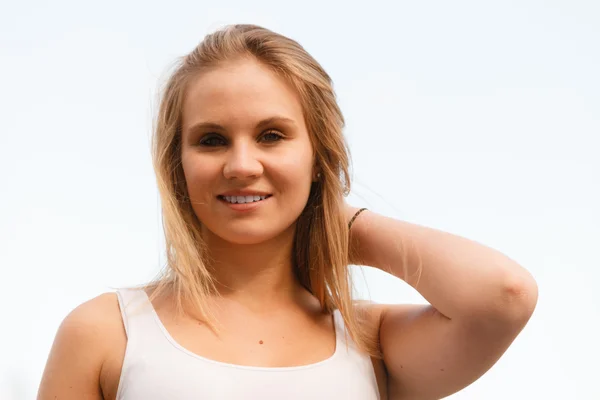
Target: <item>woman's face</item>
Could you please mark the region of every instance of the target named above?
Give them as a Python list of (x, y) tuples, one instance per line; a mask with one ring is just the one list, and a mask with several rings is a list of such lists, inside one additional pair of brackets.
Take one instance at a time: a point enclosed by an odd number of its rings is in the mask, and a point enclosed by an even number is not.
[(290, 85), (256, 60), (241, 60), (226, 64), (200, 74), (189, 86), (183, 106), (182, 129), (182, 164), (193, 210), (203, 225), (203, 234), (216, 236), (231, 243), (244, 244), (256, 244), (293, 231), (295, 222), (306, 205), (314, 175), (314, 157), (298, 95)]

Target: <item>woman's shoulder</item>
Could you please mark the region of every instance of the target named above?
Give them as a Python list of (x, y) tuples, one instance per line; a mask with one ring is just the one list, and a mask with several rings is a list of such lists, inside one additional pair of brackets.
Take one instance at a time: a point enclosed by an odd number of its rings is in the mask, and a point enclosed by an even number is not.
[(118, 331), (123, 328), (118, 300), (116, 292), (105, 292), (79, 305), (68, 314), (63, 321), (61, 327), (72, 333), (86, 336), (89, 340), (104, 340), (104, 335), (113, 330)]
[[(79, 305), (64, 318), (57, 331), (47, 363), (40, 387), (40, 394), (52, 394), (61, 398), (68, 398), (73, 393), (84, 393), (92, 395), (99, 386), (104, 365), (106, 361), (115, 358), (116, 352), (120, 352), (119, 340), (126, 344), (125, 335), (116, 293), (108, 292), (95, 297)], [(63, 384), (70, 381), (69, 385)]]
[(377, 326), (381, 320), (382, 314), (386, 311), (387, 305), (383, 304), (375, 303), (369, 300), (355, 300), (354, 303), (355, 310), (358, 314), (359, 318), (364, 321), (370, 325)]
[(378, 332), (383, 324), (384, 324), (388, 316), (392, 316), (397, 319), (408, 319), (412, 318), (417, 314), (422, 312), (428, 306), (420, 304), (393, 304), (377, 303), (367, 300), (358, 300), (354, 302), (355, 309), (358, 313), (360, 319), (372, 330)]
[(61, 335), (73, 346), (79, 346), (87, 352), (92, 351), (97, 352), (98, 358), (102, 363), (120, 339), (126, 339), (124, 326), (122, 321), (120, 308), (116, 292), (105, 292), (79, 305), (68, 314), (61, 323), (57, 336)]

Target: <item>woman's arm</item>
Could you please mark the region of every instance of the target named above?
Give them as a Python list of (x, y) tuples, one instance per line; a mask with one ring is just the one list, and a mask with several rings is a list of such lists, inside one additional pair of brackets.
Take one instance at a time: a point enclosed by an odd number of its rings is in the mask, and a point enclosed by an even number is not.
[[(354, 264), (374, 266), (401, 278), (416, 289), (431, 305), (427, 306), (384, 306), (381, 312), (380, 325), (380, 342), (388, 375), (388, 387), (391, 398), (416, 399), (438, 399), (449, 395), (472, 383), (493, 365), (506, 350), (531, 317), (537, 301), (537, 284), (528, 272), (502, 253), (462, 237), (441, 231), (378, 215), (366, 210), (355, 220), (351, 230), (351, 245), (356, 251), (350, 261)], [(348, 214), (353, 215), (358, 209), (348, 207)]]

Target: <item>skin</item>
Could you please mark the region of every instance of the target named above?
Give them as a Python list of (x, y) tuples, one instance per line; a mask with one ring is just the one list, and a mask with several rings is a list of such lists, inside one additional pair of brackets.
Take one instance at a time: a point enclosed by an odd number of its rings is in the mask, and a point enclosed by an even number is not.
[[(211, 301), (223, 329), (221, 338), (193, 320), (174, 317), (173, 298), (167, 294), (153, 303), (165, 327), (182, 346), (199, 355), (228, 363), (272, 367), (310, 364), (328, 358), (335, 351), (335, 335), (331, 317), (321, 313), (317, 300), (298, 284), (292, 272), (291, 257), (294, 223), (307, 201), (310, 187), (316, 176), (314, 156), (297, 94), (286, 83), (256, 61), (245, 59), (223, 65), (200, 76), (190, 85), (183, 109), (182, 163), (194, 211), (203, 223), (203, 232), (210, 249), (221, 297)], [(529, 320), (537, 300), (537, 286), (529, 274), (512, 260), (494, 250), (455, 235), (389, 218), (366, 211), (355, 220), (350, 239), (358, 249), (356, 263), (383, 269), (412, 285), (431, 303), (427, 306), (363, 304), (371, 317), (367, 327), (378, 333), (384, 360), (372, 360), (382, 399), (440, 399), (472, 383), (497, 361)], [(126, 343), (126, 338), (115, 293), (106, 293), (83, 304), (66, 317), (58, 331), (39, 390), (39, 399), (115, 399)], [(252, 189), (273, 195), (256, 209), (245, 214), (233, 211), (217, 197), (226, 191)], [(411, 239), (413, 251), (402, 254), (396, 239)], [(260, 121), (277, 116), (288, 119), (258, 126)], [(406, 276), (400, 260), (407, 255), (409, 266)], [(349, 205), (346, 210), (348, 220), (357, 210)], [(416, 266), (422, 264), (419, 280)]]

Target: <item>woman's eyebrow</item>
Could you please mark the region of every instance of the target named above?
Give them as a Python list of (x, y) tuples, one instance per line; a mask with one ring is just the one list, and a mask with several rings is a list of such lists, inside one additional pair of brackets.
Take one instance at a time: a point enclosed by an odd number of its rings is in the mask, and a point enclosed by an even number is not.
[[(208, 130), (225, 131), (226, 129), (221, 125), (217, 123), (204, 121), (193, 124), (187, 130), (189, 134), (194, 132)], [(256, 126), (256, 128), (263, 128), (270, 125), (277, 123), (284, 123), (290, 125), (295, 126), (296, 124), (294, 120), (286, 117), (280, 116), (274, 116), (261, 120)]]
[(276, 117), (272, 117), (261, 120), (257, 125), (257, 128), (261, 128), (277, 123), (283, 123), (295, 126), (295, 121), (289, 118), (280, 116), (274, 116)]

